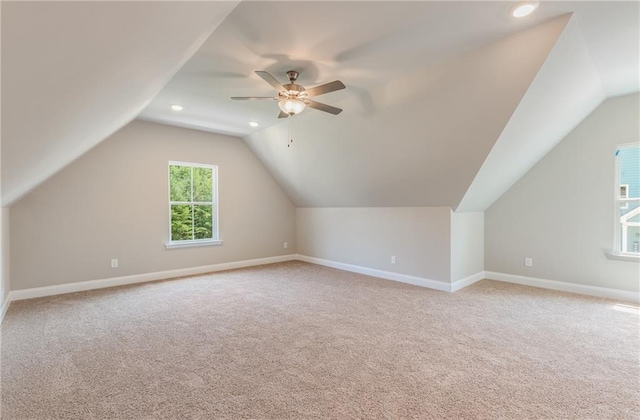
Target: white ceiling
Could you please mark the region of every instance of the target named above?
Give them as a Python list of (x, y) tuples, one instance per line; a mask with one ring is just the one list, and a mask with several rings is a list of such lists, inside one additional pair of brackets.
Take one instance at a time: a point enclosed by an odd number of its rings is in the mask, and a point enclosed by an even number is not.
[[(447, 206), (460, 211), (483, 211), (495, 201), (606, 97), (639, 91), (639, 2), (543, 2), (532, 16), (519, 20), (509, 17), (509, 10), (516, 2), (242, 2), (197, 53), (165, 87), (141, 115), (141, 119), (241, 136), (298, 206), (328, 207), (349, 206)], [(348, 87), (317, 99), (345, 109), (338, 117), (310, 109), (290, 121), (277, 120), (278, 107), (274, 101), (231, 101), (230, 96), (273, 96), (275, 90), (253, 72), (266, 69), (283, 82), (288, 69), (301, 71), (299, 82), (307, 87), (339, 79)], [(183, 112), (171, 112), (170, 104), (184, 105)], [(261, 127), (250, 129), (248, 121), (259, 121)], [(296, 144), (285, 146), (292, 135)]]
[(2, 205), (7, 206), (136, 117), (174, 74), (184, 64), (235, 6), (236, 2), (12, 2), (2, 1)]
[[(318, 100), (331, 104), (348, 97), (358, 97), (360, 108), (371, 109), (370, 91), (376, 87), (466, 52), (565, 13), (574, 12), (608, 96), (614, 96), (638, 90), (638, 2), (543, 2), (532, 16), (518, 20), (510, 17), (508, 11), (515, 2), (433, 2), (275, 2), (242, 2), (217, 29), (211, 37), (140, 115), (142, 119), (236, 135), (245, 135), (255, 130), (246, 125), (250, 121), (259, 121), (261, 129), (279, 123), (277, 104), (271, 101), (230, 101), (230, 96), (272, 96), (275, 90), (254, 74), (254, 70), (266, 70), (282, 81), (286, 80), (286, 71), (292, 69), (301, 71), (299, 82), (307, 87), (338, 79), (347, 85), (347, 90), (330, 94)], [(170, 110), (170, 104), (182, 104), (185, 109), (179, 113)]]
[(287, 148), (287, 124), (280, 124), (252, 134), (244, 139), (274, 176), (298, 207), (360, 207), (443, 206), (456, 208), (518, 105), (562, 33), (570, 16), (566, 15), (423, 70), (418, 71), (371, 91), (371, 99), (376, 108), (374, 112), (358, 111), (358, 99), (348, 98), (340, 103), (346, 110), (337, 117), (306, 111), (292, 119), (293, 143)]
[[(467, 210), (482, 210), (579, 121), (588, 104), (599, 102), (595, 95), (612, 96), (639, 91), (639, 2), (543, 2), (532, 16), (517, 21), (507, 14), (514, 2), (339, 2), (137, 2), (2, 2), (2, 203), (7, 206), (134, 118), (242, 136), (298, 206), (401, 206), (418, 205), (458, 207), (468, 190)], [(300, 83), (308, 87), (340, 78), (348, 88), (317, 99), (345, 109), (336, 117), (310, 108), (290, 121), (277, 120), (278, 108), (274, 101), (231, 101), (230, 96), (270, 96), (275, 91), (253, 72), (265, 69), (284, 82), (287, 69), (301, 70)], [(561, 65), (581, 71), (585, 56), (590, 75), (576, 78), (598, 86), (587, 99), (571, 89), (550, 89), (563, 78), (553, 68)], [(536, 137), (522, 135), (541, 110), (557, 109), (565, 113), (563, 121), (538, 127)], [(560, 37), (572, 12), (571, 25), (577, 34), (570, 49)], [(500, 172), (501, 163), (516, 156), (523, 165)], [(295, 145), (286, 148), (289, 127), (293, 127)], [(562, 55), (559, 51), (569, 51), (567, 60), (546, 58)], [(182, 112), (170, 111), (171, 103), (185, 106)], [(564, 92), (568, 92), (556, 108), (549, 107)], [(260, 121), (260, 128), (250, 129), (248, 121)], [(518, 147), (525, 136), (530, 147)], [(503, 182), (492, 182), (497, 173)]]
[(486, 209), (537, 163), (545, 155), (559, 143), (576, 125), (590, 114), (605, 98), (604, 89), (575, 17), (573, 17), (568, 24), (503, 130), (456, 210), (457, 211), (480, 211)]

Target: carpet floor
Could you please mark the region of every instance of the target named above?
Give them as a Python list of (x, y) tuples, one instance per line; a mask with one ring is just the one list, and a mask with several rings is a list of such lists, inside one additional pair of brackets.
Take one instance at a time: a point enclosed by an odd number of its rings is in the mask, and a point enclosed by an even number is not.
[(290, 262), (186, 278), (13, 302), (1, 327), (1, 419), (534, 419), (640, 419), (640, 331), (637, 305), (586, 297), (484, 280), (454, 294), (445, 293), (299, 262)]

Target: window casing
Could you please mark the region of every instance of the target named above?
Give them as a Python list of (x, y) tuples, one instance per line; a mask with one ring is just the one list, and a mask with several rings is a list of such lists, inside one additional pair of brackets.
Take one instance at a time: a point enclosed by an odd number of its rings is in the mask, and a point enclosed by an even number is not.
[(633, 143), (618, 146), (615, 156), (615, 219), (614, 252), (624, 254), (640, 256), (640, 145)]
[(169, 201), (169, 242), (166, 246), (193, 245), (219, 243), (218, 229), (217, 166), (213, 165), (179, 162), (170, 161), (168, 167)]

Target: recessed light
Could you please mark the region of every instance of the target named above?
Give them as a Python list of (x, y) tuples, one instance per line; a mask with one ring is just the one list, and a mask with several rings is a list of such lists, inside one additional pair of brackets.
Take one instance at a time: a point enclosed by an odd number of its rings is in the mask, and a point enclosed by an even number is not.
[(258, 122), (252, 121), (248, 123), (250, 124), (249, 125), (252, 127), (258, 127), (260, 124)]
[(539, 5), (539, 1), (530, 1), (528, 2), (524, 2), (516, 4), (511, 10), (511, 16), (518, 18), (524, 17), (532, 13)]
[(183, 106), (176, 104), (172, 105), (171, 104), (171, 109), (175, 111), (182, 111), (184, 109)]

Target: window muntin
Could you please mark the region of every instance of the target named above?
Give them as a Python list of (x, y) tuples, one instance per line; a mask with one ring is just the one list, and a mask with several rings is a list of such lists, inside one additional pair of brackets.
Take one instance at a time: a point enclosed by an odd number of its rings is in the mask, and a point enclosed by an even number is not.
[(619, 146), (616, 152), (616, 192), (615, 251), (624, 254), (629, 254), (640, 255), (640, 146), (636, 143)]
[(170, 224), (169, 233), (170, 243), (182, 243), (218, 241), (217, 176), (217, 166), (201, 164), (178, 162), (169, 162), (169, 196)]

